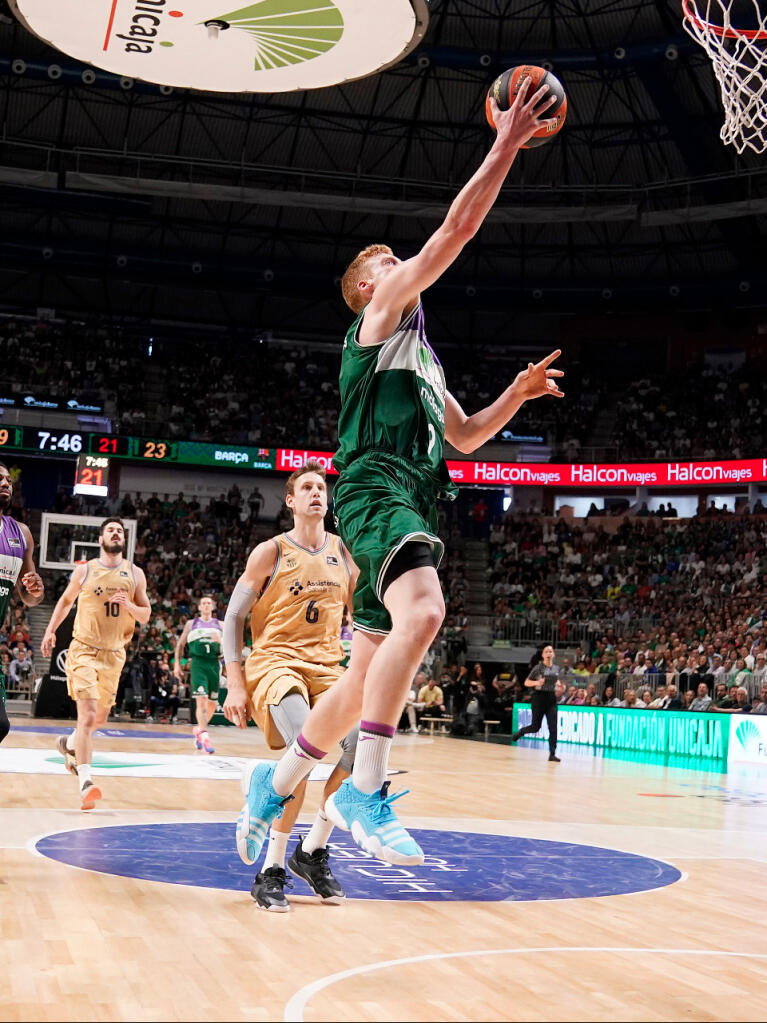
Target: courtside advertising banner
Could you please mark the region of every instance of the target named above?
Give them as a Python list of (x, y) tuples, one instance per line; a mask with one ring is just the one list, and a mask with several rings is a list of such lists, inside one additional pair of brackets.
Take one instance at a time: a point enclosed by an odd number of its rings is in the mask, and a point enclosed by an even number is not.
[(729, 723), (730, 727), (729, 744), (729, 761), (734, 762), (754, 764), (767, 768), (767, 715), (747, 715), (735, 714), (730, 716)]
[[(628, 464), (595, 464), (515, 463), (471, 460), (446, 462), (454, 483), (494, 486), (551, 486), (573, 488), (606, 487), (625, 488), (648, 487), (694, 487), (702, 485), (741, 485), (767, 481), (767, 457), (758, 459), (705, 462), (636, 463)], [(292, 472), (310, 458), (319, 460), (331, 475), (335, 474), (332, 452), (301, 449), (277, 449), (276, 470)]]
[[(639, 754), (681, 756), (702, 761), (721, 761), (727, 758), (730, 735), (730, 718), (725, 715), (671, 711), (562, 706), (558, 706), (558, 742), (616, 750), (630, 751)], [(531, 723), (532, 714), (531, 705), (514, 704), (513, 727), (515, 731)], [(540, 732), (527, 738), (548, 739), (548, 729), (544, 719)], [(763, 736), (767, 742), (767, 729)]]

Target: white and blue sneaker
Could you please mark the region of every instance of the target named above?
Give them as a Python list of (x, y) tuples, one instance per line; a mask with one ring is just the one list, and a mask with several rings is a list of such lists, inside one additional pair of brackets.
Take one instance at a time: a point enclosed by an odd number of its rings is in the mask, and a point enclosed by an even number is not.
[(241, 787), (246, 800), (238, 818), (236, 830), (236, 841), (238, 854), (244, 863), (251, 865), (258, 859), (263, 843), (274, 820), (281, 817), (285, 805), (294, 798), (292, 794), (286, 797), (275, 794), (272, 783), (276, 762), (267, 763), (255, 761), (245, 767), (241, 779)]
[(389, 781), (385, 782), (380, 791), (369, 794), (362, 793), (353, 784), (351, 778), (347, 778), (336, 792), (326, 800), (325, 809), (326, 816), (336, 825), (344, 830), (350, 831), (355, 842), (360, 848), (387, 863), (402, 865), (418, 865), (424, 862), (424, 852), (402, 826), (391, 806), (394, 801), (407, 794), (409, 789), (388, 797)]

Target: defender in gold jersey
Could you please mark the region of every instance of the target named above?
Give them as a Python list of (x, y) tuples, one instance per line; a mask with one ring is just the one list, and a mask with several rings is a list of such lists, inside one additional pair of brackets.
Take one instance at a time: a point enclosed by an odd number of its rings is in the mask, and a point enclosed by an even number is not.
[[(229, 687), (224, 713), (236, 726), (245, 727), (250, 716), (258, 723), (271, 750), (293, 745), (312, 706), (343, 675), (341, 635), (344, 607), (351, 607), (354, 582), (357, 572), (340, 538), (323, 529), (327, 506), (326, 472), (319, 462), (309, 461), (287, 479), (285, 500), (294, 517), (294, 528), (255, 547), (232, 595), (224, 623), (224, 654)], [(308, 835), (300, 840), (288, 864), (291, 871), (306, 880), (324, 902), (339, 902), (345, 895), (329, 868), (327, 842), (333, 826), (324, 815), (324, 801), (351, 772), (357, 729), (340, 741), (344, 752), (325, 788), (323, 802)], [(288, 882), (285, 867), (287, 841), (303, 802), (306, 785), (302, 785), (272, 827), (265, 864), (253, 883), (252, 896), (261, 908), (283, 912), (290, 908), (282, 890)], [(250, 611), (253, 645), (242, 672), (241, 656), (244, 621)], [(238, 837), (238, 850), (245, 863), (254, 863), (246, 841)], [(243, 775), (243, 789), (247, 792), (253, 765)]]
[(68, 770), (79, 777), (82, 810), (92, 809), (102, 793), (91, 777), (91, 762), (94, 730), (105, 724), (114, 702), (128, 644), (132, 639), (136, 622), (146, 625), (151, 613), (143, 571), (124, 559), (125, 531), (120, 518), (108, 518), (101, 524), (99, 538), (101, 550), (99, 558), (77, 565), (64, 592), (57, 603), (42, 641), (42, 654), (49, 656), (56, 644), (56, 630), (69, 613), (74, 602), (78, 601), (72, 639), (67, 653), (66, 668), (69, 694), (77, 705), (77, 728), (68, 736), (61, 736), (57, 744)]

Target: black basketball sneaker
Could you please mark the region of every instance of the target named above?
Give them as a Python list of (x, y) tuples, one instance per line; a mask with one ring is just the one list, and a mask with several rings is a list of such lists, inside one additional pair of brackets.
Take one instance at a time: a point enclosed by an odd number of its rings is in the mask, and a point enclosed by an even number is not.
[(298, 843), (287, 865), (292, 873), (306, 881), (313, 890), (325, 903), (336, 904), (342, 903), (346, 897), (343, 889), (331, 871), (329, 864), (329, 852), (327, 848), (319, 848), (310, 854), (303, 852), (302, 839)]
[(256, 875), (251, 891), (251, 896), (260, 908), (274, 912), (290, 912), (290, 906), (284, 893), (284, 889), (293, 887), (292, 882), (287, 877), (286, 871), (282, 868), (273, 866)]

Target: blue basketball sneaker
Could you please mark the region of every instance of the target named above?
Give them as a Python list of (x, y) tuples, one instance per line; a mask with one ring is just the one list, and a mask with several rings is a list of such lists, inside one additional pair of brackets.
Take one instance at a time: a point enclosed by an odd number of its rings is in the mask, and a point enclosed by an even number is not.
[(424, 862), (424, 852), (402, 826), (391, 806), (393, 802), (407, 794), (409, 789), (392, 796), (388, 796), (389, 782), (385, 782), (380, 791), (369, 794), (360, 792), (349, 777), (326, 801), (325, 810), (326, 816), (336, 825), (344, 830), (350, 831), (355, 842), (360, 848), (385, 862), (402, 865), (417, 865)]
[(239, 815), (236, 830), (236, 841), (238, 853), (243, 862), (250, 865), (256, 862), (272, 822), (282, 816), (284, 806), (294, 798), (292, 794), (286, 797), (275, 794), (272, 783), (276, 762), (265, 763), (256, 761), (248, 765), (243, 771), (241, 782), (241, 788), (246, 797), (246, 802)]

